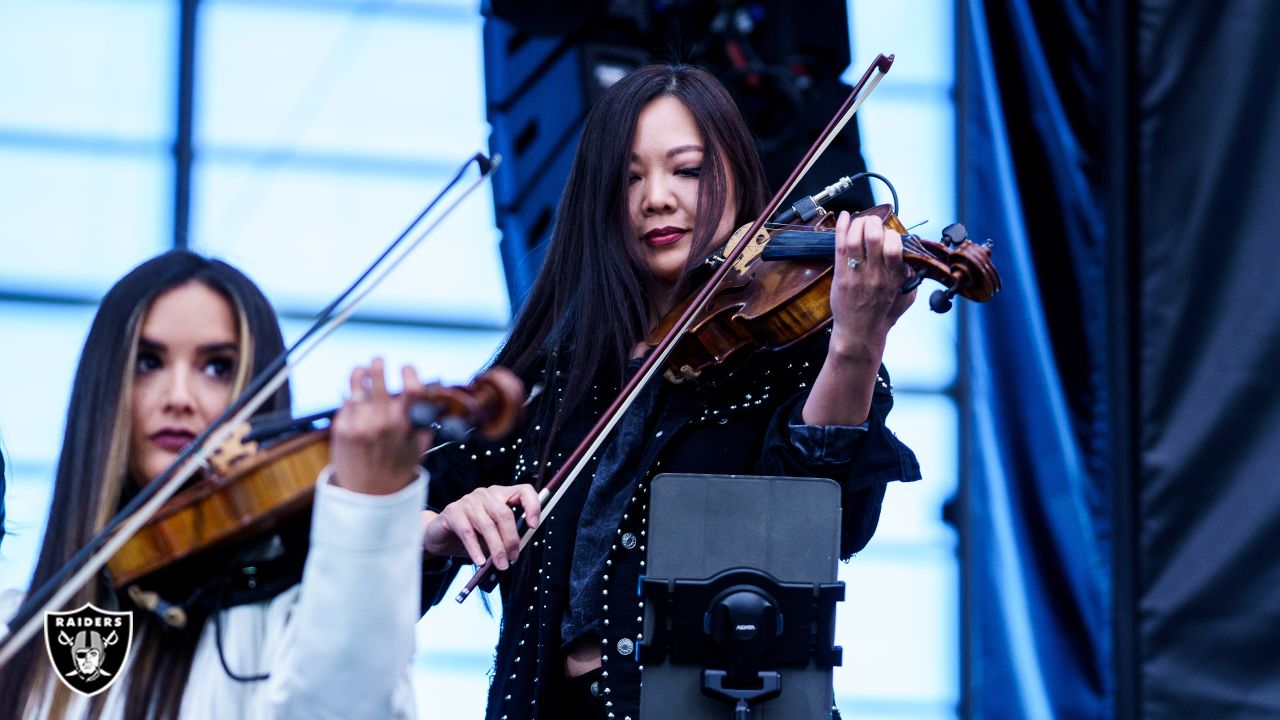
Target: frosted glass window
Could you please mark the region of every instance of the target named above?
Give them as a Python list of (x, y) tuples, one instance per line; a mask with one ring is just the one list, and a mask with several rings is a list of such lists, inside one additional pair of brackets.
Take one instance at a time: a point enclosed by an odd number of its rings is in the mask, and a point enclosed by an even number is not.
[(164, 248), (170, 214), (170, 172), (160, 151), (137, 157), (0, 147), (0, 244), (0, 288), (24, 291), (50, 290), (94, 299), (130, 268)]
[[(379, 0), (379, 7), (418, 11), (428, 11), (439, 17), (455, 17), (462, 14), (469, 19), (478, 13), (478, 0)], [(309, 0), (310, 4), (321, 7), (362, 8), (368, 5), (367, 0)]]
[[(953, 708), (958, 699), (958, 639), (955, 618), (958, 594), (958, 575), (951, 548), (921, 548), (909, 555), (892, 550), (878, 551), (873, 543), (848, 565), (841, 565), (839, 577), (846, 585), (846, 598), (837, 612), (836, 644), (844, 648), (843, 665), (834, 672), (837, 703), (848, 711), (848, 717), (862, 718), (858, 705), (869, 700), (886, 710), (900, 704), (900, 712), (919, 707), (938, 709)], [(914, 712), (902, 712), (903, 717), (918, 717)]]
[[(897, 0), (891, 4), (869, 0), (848, 0), (853, 64), (845, 77), (854, 83), (877, 54), (895, 55), (894, 65), (872, 97), (877, 98), (882, 94), (894, 94), (908, 87), (928, 86), (950, 88), (954, 75), (953, 1), (947, 0)], [(868, 106), (875, 104), (876, 100), (870, 100)]]
[(6, 457), (8, 480), (5, 501), (6, 510), (5, 529), (8, 534), (0, 543), (0, 589), (24, 586), (33, 568), (44, 526), (71, 386), (83, 342), (94, 313), (93, 308), (44, 306), (26, 303), (0, 302), (0, 337), (5, 338), (6, 351), (0, 354), (0, 444)]
[(922, 480), (914, 483), (894, 483), (887, 488), (879, 529), (869, 545), (876, 546), (908, 542), (933, 544), (954, 542), (955, 532), (941, 522), (943, 505), (955, 492), (958, 478), (957, 435), (959, 431), (957, 412), (954, 402), (946, 395), (898, 393), (888, 424), (898, 437), (914, 451), (921, 466)]
[(210, 2), (202, 4), (197, 139), (202, 151), (231, 146), (305, 153), (369, 154), (400, 158), (463, 158), (488, 146), (484, 118), (479, 15), (461, 16), (456, 20), (372, 12), (318, 12), (304, 6), (281, 6)]
[[(25, 588), (29, 583), (40, 548), (52, 494), (54, 463), (29, 464), (16, 462), (13, 467), (7, 468), (5, 535), (0, 544), (0, 589)], [(7, 453), (13, 446), (7, 443), (4, 448)]]
[(922, 481), (888, 486), (879, 528), (867, 547), (849, 563), (840, 566), (839, 578), (846, 583), (846, 600), (837, 607), (837, 643), (845, 648), (844, 665), (836, 670), (837, 702), (849, 716), (921, 717), (947, 716), (958, 699), (958, 641), (955, 617), (958, 590), (954, 532), (941, 522), (943, 504), (955, 492), (957, 465), (956, 451), (957, 415), (951, 398), (934, 394), (898, 394), (888, 425), (913, 449), (921, 465)]
[[(908, 228), (927, 221), (915, 231), (924, 238), (936, 240), (944, 227), (955, 220), (954, 179), (954, 122), (949, 113), (949, 101), (943, 89), (906, 97), (900, 96), (872, 97), (858, 113), (864, 153), (868, 168), (886, 176), (898, 191), (900, 218)], [(872, 187), (878, 202), (891, 202), (890, 194), (882, 183), (873, 180)]]
[[(423, 382), (438, 381), (445, 384), (465, 383), (480, 369), (487, 365), (503, 336), (499, 331), (473, 331), (357, 324), (348, 322), (322, 344), (300, 365), (293, 377), (294, 405), (300, 414), (338, 406), (348, 389), (350, 372), (357, 365), (367, 365), (374, 355), (382, 357), (386, 363), (389, 388), (400, 389), (401, 383), (400, 367), (407, 364), (414, 366)], [(287, 342), (294, 342), (310, 324), (291, 321), (283, 324)]]
[[(191, 247), (225, 257), (255, 279), (279, 308), (314, 312), (324, 306), (393, 240), (447, 181), (439, 175), (418, 178), (374, 173), (317, 172), (291, 167), (264, 167), (206, 162), (198, 166)], [(473, 323), (501, 327), (510, 314), (487, 186), (474, 194), (370, 297), (366, 310), (400, 317)]]
[(150, 140), (170, 138), (175, 114), (173, 103), (176, 69), (175, 55), (178, 3), (159, 0), (110, 2), (102, 0), (0, 0), (0, 98), (0, 129), (83, 136), (103, 136)]
[(46, 306), (12, 302), (0, 302), (0, 336), (6, 339), (4, 352), (0, 354), (0, 434), (5, 444), (5, 457), (19, 463), (43, 462), (55, 457), (61, 449), (61, 434), (75, 368), (94, 313), (95, 308)]
[(424, 616), (417, 626), (417, 651), (414, 658), (413, 675), (420, 717), (483, 718), (489, 685), (489, 674), (493, 664), (493, 650), (498, 640), (500, 607), (496, 594), (489, 597), (494, 601), (492, 614), (486, 611), (478, 592), (460, 605), (452, 599), (471, 577), (475, 569), (468, 566), (461, 569), (443, 601)]
[(928, 308), (928, 296), (942, 286), (927, 280), (918, 288), (916, 301), (899, 320), (890, 333), (884, 361), (895, 387), (901, 389), (936, 391), (945, 390), (954, 382), (957, 370), (955, 352), (957, 312), (953, 310), (941, 316)]

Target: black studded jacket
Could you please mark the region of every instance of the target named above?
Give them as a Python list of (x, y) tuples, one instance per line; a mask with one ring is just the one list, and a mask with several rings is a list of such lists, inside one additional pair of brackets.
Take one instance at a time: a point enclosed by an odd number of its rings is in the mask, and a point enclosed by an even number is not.
[[(887, 372), (881, 369), (868, 422), (861, 428), (805, 427), (799, 418), (808, 390), (825, 358), (828, 333), (822, 333), (781, 353), (759, 353), (727, 376), (713, 382), (651, 382), (608, 441), (544, 521), (538, 533), (501, 582), (503, 617), (487, 711), (487, 720), (555, 720), (563, 716), (564, 648), (584, 637), (599, 638), (603, 661), (601, 687), (607, 717), (637, 720), (642, 668), (635, 659), (643, 624), (643, 606), (636, 589), (645, 564), (648, 480), (664, 472), (830, 477), (843, 486), (841, 555), (847, 557), (864, 547), (875, 531), (887, 482), (919, 480), (919, 468), (913, 453), (884, 426), (893, 401)], [(426, 464), (431, 473), (429, 505), (439, 509), (482, 485), (532, 482), (538, 463), (548, 463), (544, 477), (549, 479), (617, 393), (617, 387), (593, 387), (586, 403), (566, 417), (545, 462), (541, 448), (546, 429), (532, 421), (510, 440), (501, 443), (467, 442), (431, 453)], [(453, 568), (424, 578), (426, 598), (438, 601), (457, 570)], [(563, 379), (540, 376), (545, 388), (537, 402), (554, 402), (563, 392)]]

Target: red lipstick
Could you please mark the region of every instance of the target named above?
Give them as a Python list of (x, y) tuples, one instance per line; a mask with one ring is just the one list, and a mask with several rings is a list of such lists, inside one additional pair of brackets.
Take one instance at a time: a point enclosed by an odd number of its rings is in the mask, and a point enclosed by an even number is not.
[(666, 226), (648, 231), (643, 237), (646, 242), (653, 246), (664, 246), (676, 243), (687, 233), (687, 229), (673, 226)]
[(170, 428), (165, 428), (151, 435), (150, 440), (158, 446), (164, 449), (176, 452), (180, 451), (195, 438), (195, 434), (189, 431), (185, 430)]

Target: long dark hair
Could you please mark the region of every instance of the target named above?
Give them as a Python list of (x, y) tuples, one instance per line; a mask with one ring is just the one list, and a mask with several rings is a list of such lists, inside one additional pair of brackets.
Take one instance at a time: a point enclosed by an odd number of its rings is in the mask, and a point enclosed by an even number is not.
[(526, 375), (538, 358), (556, 349), (566, 353), (553, 362), (570, 374), (561, 405), (570, 410), (585, 397), (593, 381), (619, 382), (634, 345), (641, 340), (660, 310), (653, 306), (655, 282), (630, 231), (626, 185), (637, 117), (645, 106), (658, 97), (671, 96), (681, 101), (692, 113), (703, 139), (703, 157), (692, 247), (683, 280), (676, 284), (677, 297), (688, 290), (690, 274), (710, 252), (714, 236), (732, 182), (736, 200), (735, 225), (751, 221), (767, 202), (767, 187), (754, 141), (730, 95), (712, 74), (687, 65), (651, 65), (632, 72), (608, 89), (588, 115), (559, 208), (543, 266), (495, 362)]
[(5, 512), (6, 478), (5, 467), (5, 461), (3, 453), (0, 451), (0, 545), (2, 545), (5, 534), (4, 526)]
[[(104, 296), (89, 331), (75, 376), (47, 526), (31, 585), (37, 587), (50, 577), (108, 521), (140, 484), (128, 476), (130, 398), (142, 322), (156, 297), (168, 290), (197, 281), (225, 297), (237, 318), (240, 353), (233, 393), (239, 393), (246, 383), (283, 352), (283, 339), (274, 311), (263, 294), (247, 277), (231, 265), (177, 249), (142, 263), (117, 282)], [(142, 646), (133, 646), (125, 716), (176, 716), (201, 627), (166, 633), (146, 615), (139, 615)], [(6, 665), (0, 684), (0, 717), (27, 717), (26, 711), (39, 712), (49, 683), (54, 686), (50, 717), (59, 717), (70, 696), (49, 673), (49, 664), (35, 643), (30, 643)], [(114, 593), (105, 583), (97, 582), (81, 590), (73, 604), (115, 605)], [(286, 383), (259, 412), (288, 410), (291, 399)], [(94, 716), (99, 712), (105, 694), (94, 697)]]

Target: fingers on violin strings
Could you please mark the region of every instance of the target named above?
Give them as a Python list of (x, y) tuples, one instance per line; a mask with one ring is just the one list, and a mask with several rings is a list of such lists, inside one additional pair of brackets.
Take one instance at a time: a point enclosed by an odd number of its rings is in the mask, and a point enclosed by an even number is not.
[(385, 376), (384, 362), (381, 357), (374, 357), (372, 360), (368, 370), (368, 388), (373, 399), (378, 402), (385, 402), (388, 398)]
[(855, 256), (851, 251), (853, 244), (852, 238), (856, 233), (855, 222), (847, 211), (840, 211), (837, 218), (835, 238), (835, 261), (837, 269), (845, 267), (853, 269), (856, 262)]
[(417, 372), (413, 365), (404, 365), (401, 370), (403, 387), (405, 393), (416, 393), (424, 387), (420, 380)]
[(369, 399), (370, 395), (368, 388), (368, 370), (363, 367), (357, 367), (352, 370), (349, 382), (350, 386), (347, 400), (347, 404), (357, 405)]
[(883, 233), (882, 255), (884, 259), (885, 265), (892, 270), (896, 270), (901, 266), (903, 259), (903, 247), (900, 234), (896, 231), (890, 228), (884, 228)]
[(873, 216), (867, 216), (861, 235), (863, 250), (862, 260), (869, 262), (884, 263), (883, 253), (885, 230), (883, 223)]

